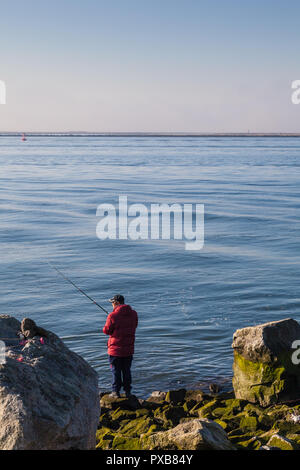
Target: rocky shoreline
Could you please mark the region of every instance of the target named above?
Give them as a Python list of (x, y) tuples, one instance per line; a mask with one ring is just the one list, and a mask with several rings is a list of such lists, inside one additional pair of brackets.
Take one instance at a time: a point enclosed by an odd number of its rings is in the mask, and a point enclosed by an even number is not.
[(295, 341), (300, 343), (300, 326), (293, 318), (241, 329), (234, 333), (232, 346), (234, 351), (233, 376), (233, 388), (232, 392), (207, 394), (200, 390), (182, 390), (154, 393), (146, 400), (139, 400), (135, 397), (130, 401), (123, 399), (111, 399), (105, 393), (101, 398), (101, 411), (100, 422), (96, 436), (97, 449), (132, 450), (161, 449), (201, 450), (205, 449), (224, 450), (270, 450), (274, 449), (289, 450), (300, 449), (300, 365), (293, 358)]
[(96, 449), (101, 450), (165, 450), (169, 449), (182, 450), (268, 450), (276, 449), (287, 450), (300, 449), (300, 400), (292, 404), (275, 404), (265, 407), (235, 397), (234, 391), (215, 394), (207, 394), (200, 390), (189, 390), (181, 389), (167, 392), (153, 392), (147, 400), (139, 400), (134, 396), (130, 399), (123, 398), (113, 399), (107, 394), (101, 395), (101, 414), (96, 435)]
[(291, 318), (236, 330), (232, 345), (234, 353), (232, 391), (219, 393), (216, 386), (210, 387), (210, 394), (200, 389), (188, 390), (184, 389), (153, 392), (147, 399), (129, 398), (112, 398), (109, 393), (99, 393), (97, 373), (83, 358), (68, 349), (58, 336), (51, 332), (39, 327), (31, 319), (23, 319), (22, 323), (7, 315), (0, 315), (0, 337), (5, 360), (0, 363), (0, 450), (55, 450), (59, 449), (140, 450), (300, 450), (300, 325)]

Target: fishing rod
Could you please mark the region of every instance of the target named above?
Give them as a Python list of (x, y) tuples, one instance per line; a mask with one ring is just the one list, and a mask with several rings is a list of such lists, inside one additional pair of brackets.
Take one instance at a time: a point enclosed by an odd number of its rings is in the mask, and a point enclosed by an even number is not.
[(110, 313), (106, 310), (98, 303), (87, 294), (72, 281), (66, 276), (56, 267), (49, 262), (47, 260), (47, 264), (55, 270), (67, 281), (71, 284), (80, 292), (85, 296), (92, 302), (108, 315)]

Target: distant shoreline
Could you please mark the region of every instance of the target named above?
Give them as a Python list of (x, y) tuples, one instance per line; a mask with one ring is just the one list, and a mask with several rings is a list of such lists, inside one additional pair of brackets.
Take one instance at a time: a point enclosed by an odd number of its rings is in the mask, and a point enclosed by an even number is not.
[[(83, 132), (25, 132), (26, 136), (31, 137), (136, 137), (164, 137), (186, 137), (193, 138), (230, 137), (228, 138), (237, 137), (249, 138), (262, 137), (281, 137), (291, 138), (300, 137), (300, 133), (224, 133), (162, 133), (140, 132), (105, 132), (101, 133)], [(23, 132), (0, 132), (0, 137), (17, 137), (21, 136)]]

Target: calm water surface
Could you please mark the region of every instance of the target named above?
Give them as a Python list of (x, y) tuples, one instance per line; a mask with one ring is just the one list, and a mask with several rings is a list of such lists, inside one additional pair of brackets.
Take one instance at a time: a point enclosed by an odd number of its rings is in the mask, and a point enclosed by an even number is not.
[[(61, 336), (70, 348), (84, 357), (98, 371), (100, 389), (110, 389), (110, 377), (106, 349), (107, 339), (101, 332), (106, 316), (60, 277), (45, 263), (48, 259), (108, 310), (107, 299), (116, 292), (124, 293), (127, 301), (139, 312), (140, 323), (137, 333), (135, 358), (133, 369), (135, 393), (143, 397), (153, 390), (195, 386), (213, 380), (230, 387), (232, 368), (231, 336), (237, 328), (289, 317), (300, 321), (300, 296), (299, 289), (300, 267), (300, 138), (238, 138), (60, 137), (35, 137), (22, 144), (16, 137), (0, 137), (0, 253), (1, 261), (0, 284), (0, 311), (22, 319), (25, 315)], [(205, 248), (199, 252), (185, 251), (183, 241), (165, 241), (99, 240), (96, 236), (96, 207), (103, 202), (117, 204), (119, 195), (128, 195), (128, 203), (205, 203)]]

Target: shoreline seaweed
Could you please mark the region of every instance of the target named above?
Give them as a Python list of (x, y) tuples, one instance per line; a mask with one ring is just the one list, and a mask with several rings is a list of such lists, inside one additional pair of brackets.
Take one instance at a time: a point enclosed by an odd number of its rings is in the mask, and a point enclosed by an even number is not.
[[(182, 389), (165, 392), (153, 392), (147, 400), (138, 399), (134, 396), (130, 399), (123, 398), (117, 399), (111, 399), (108, 394), (101, 394), (101, 414), (96, 438), (98, 450), (142, 450), (155, 448), (154, 438), (159, 432), (160, 438), (160, 448), (179, 449), (178, 445), (163, 440), (164, 434), (182, 423), (197, 420), (208, 420), (217, 424), (226, 432), (229, 441), (238, 450), (266, 450), (274, 448), (285, 450), (300, 449), (300, 399), (293, 404), (279, 403), (264, 407), (260, 405), (251, 403), (246, 400), (235, 398), (234, 391), (215, 394), (207, 394), (200, 390), (189, 390)], [(196, 449), (190, 446), (190, 450)]]

